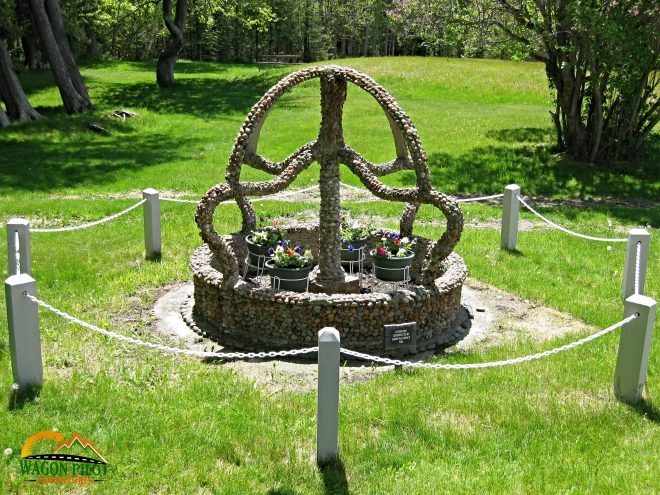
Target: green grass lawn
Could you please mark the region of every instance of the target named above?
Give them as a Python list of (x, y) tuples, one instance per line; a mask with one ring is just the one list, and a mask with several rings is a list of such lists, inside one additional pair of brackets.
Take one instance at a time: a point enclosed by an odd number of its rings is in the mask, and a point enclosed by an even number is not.
[[(17, 459), (23, 442), (34, 432), (55, 428), (67, 436), (76, 431), (93, 440), (114, 467), (109, 480), (88, 490), (93, 493), (269, 494), (498, 493), (656, 493), (658, 488), (660, 355), (652, 344), (645, 404), (636, 409), (616, 401), (611, 392), (618, 332), (566, 353), (514, 367), (487, 370), (391, 372), (361, 385), (342, 385), (340, 403), (340, 464), (322, 472), (314, 466), (316, 394), (285, 392), (272, 394), (224, 367), (124, 346), (41, 312), (45, 381), (39, 400), (13, 409), (8, 344), (4, 321), (0, 330), (0, 388), (6, 400), (0, 412), (0, 452), (9, 447), (15, 454), (0, 457), (0, 493), (72, 493), (70, 488), (35, 487), (22, 482)], [(195, 198), (223, 177), (226, 160), (237, 129), (252, 104), (285, 71), (187, 62), (178, 64), (178, 85), (163, 92), (156, 89), (151, 65), (109, 62), (82, 68), (99, 111), (90, 116), (63, 117), (48, 74), (27, 74), (24, 80), (32, 102), (49, 117), (46, 121), (15, 126), (0, 133), (0, 217), (23, 216), (45, 226), (100, 219), (135, 202), (121, 197), (149, 186)], [(657, 154), (638, 161), (627, 172), (571, 163), (550, 151), (549, 94), (541, 65), (492, 61), (400, 58), (342, 61), (368, 73), (391, 90), (417, 125), (431, 160), (434, 183), (443, 192), (471, 194), (499, 192), (505, 184), (518, 181), (524, 193), (554, 197), (601, 197), (658, 199)], [(192, 250), (201, 243), (193, 218), (194, 205), (162, 203), (163, 259), (157, 262), (143, 260), (142, 217), (138, 210), (112, 223), (77, 232), (33, 235), (33, 270), (40, 298), (94, 324), (153, 341), (145, 330), (157, 288), (191, 278), (187, 263)], [(583, 241), (552, 230), (521, 232), (518, 254), (501, 252), (496, 229), (466, 229), (457, 250), (465, 258), (473, 277), (570, 314), (600, 329), (622, 319), (620, 288), (625, 245)], [(653, 234), (646, 293), (659, 299), (658, 209), (614, 205), (541, 210), (559, 223), (594, 236), (624, 237), (626, 227), (647, 226)], [(319, 122), (317, 87), (308, 83), (283, 99), (266, 124), (261, 145), (265, 155), (278, 159), (314, 136)], [(388, 159), (394, 154), (385, 117), (365, 95), (350, 90), (346, 113), (346, 140), (372, 160)], [(522, 338), (498, 348), (467, 354), (453, 353), (439, 360), (458, 363), (503, 359), (544, 350), (577, 338), (569, 336), (540, 344)], [(380, 203), (345, 204), (355, 215), (377, 214), (389, 226), (395, 226), (402, 206)], [(292, 216), (315, 209), (315, 204), (266, 202), (258, 204), (259, 214)], [(502, 212), (498, 206), (464, 205), (466, 220), (495, 221)], [(228, 233), (239, 226), (236, 206), (219, 206), (217, 226)], [(432, 208), (421, 209), (417, 233), (438, 238), (441, 229), (429, 222), (438, 218)], [(117, 107), (136, 110), (141, 118), (121, 122), (106, 115)], [(112, 133), (101, 137), (84, 130), (87, 121), (101, 122)], [(316, 183), (318, 169), (312, 166), (296, 184)], [(408, 174), (385, 177), (390, 184), (410, 185)], [(245, 167), (247, 181), (266, 177)], [(344, 181), (359, 183), (345, 170)], [(144, 315), (133, 321), (124, 315)]]

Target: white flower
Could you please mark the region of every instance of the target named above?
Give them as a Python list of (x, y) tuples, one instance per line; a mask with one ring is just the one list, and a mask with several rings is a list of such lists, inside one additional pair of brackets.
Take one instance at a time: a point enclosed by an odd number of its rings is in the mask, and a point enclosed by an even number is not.
[(612, 250), (612, 246), (607, 246), (607, 250), (610, 251)]
[(20, 387), (18, 383), (13, 383), (11, 387), (12, 389), (12, 390), (16, 391), (19, 390)]
[(401, 239), (401, 243), (406, 244), (410, 242), (409, 238), (407, 237), (405, 237)]
[(281, 246), (277, 246), (275, 250), (276, 253), (282, 253), (284, 252), (284, 248)]
[(397, 252), (396, 257), (405, 257), (407, 256), (407, 252), (403, 249), (401, 249)]
[(611, 227), (612, 227), (612, 221), (608, 219), (608, 226)]
[(3, 453), (4, 453), (5, 456), (9, 456), (13, 454), (13, 450), (10, 448), (6, 448)]

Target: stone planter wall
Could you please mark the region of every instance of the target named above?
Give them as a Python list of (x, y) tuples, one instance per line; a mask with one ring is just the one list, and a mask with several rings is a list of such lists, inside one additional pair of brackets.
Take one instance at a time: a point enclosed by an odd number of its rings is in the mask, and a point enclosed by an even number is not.
[[(200, 321), (213, 339), (224, 345), (243, 350), (257, 351), (296, 348), (316, 345), (318, 331), (325, 326), (334, 326), (341, 332), (342, 346), (358, 351), (381, 355), (404, 355), (441, 347), (448, 341), (458, 322), (462, 284), (467, 275), (467, 269), (461, 257), (454, 253), (443, 261), (443, 274), (430, 286), (411, 285), (409, 290), (400, 290), (393, 294), (378, 293), (368, 294), (333, 294), (297, 293), (260, 287), (242, 278), (232, 289), (223, 289), (219, 261), (206, 245), (194, 251), (190, 264), (193, 274), (195, 291), (194, 318)], [(417, 322), (416, 338), (408, 344), (393, 349), (386, 343), (384, 324)], [(303, 228), (289, 234), (291, 240), (302, 243), (315, 252), (318, 248), (318, 236), (316, 228)], [(243, 259), (248, 253), (241, 235), (236, 234), (225, 239), (233, 244), (238, 257)], [(424, 242), (419, 242), (418, 248), (423, 249)]]

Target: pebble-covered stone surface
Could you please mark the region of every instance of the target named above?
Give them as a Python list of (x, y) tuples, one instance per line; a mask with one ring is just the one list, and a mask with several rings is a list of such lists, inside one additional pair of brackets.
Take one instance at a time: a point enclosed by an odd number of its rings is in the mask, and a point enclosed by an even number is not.
[[(199, 202), (195, 218), (206, 246), (196, 250), (191, 259), (195, 290), (194, 318), (205, 321), (217, 342), (241, 349), (264, 350), (309, 346), (316, 342), (318, 330), (325, 326), (334, 326), (342, 333), (342, 344), (355, 350), (376, 354), (402, 355), (433, 349), (445, 343), (458, 318), (462, 285), (467, 273), (465, 263), (453, 250), (463, 231), (463, 216), (456, 200), (432, 188), (427, 156), (413, 123), (386, 89), (365, 74), (353, 69), (331, 65), (304, 68), (285, 77), (270, 89), (250, 110), (235, 140), (227, 167), (226, 182), (212, 187)], [(437, 243), (418, 237), (411, 274), (412, 282), (407, 289), (388, 293), (360, 293), (357, 285), (345, 277), (340, 258), (340, 164), (345, 164), (371, 193), (382, 199), (405, 203), (400, 224), (400, 233), (410, 236), (419, 206), (427, 203), (438, 208), (447, 220), (446, 229)], [(247, 254), (244, 237), (255, 228), (256, 214), (248, 196), (262, 196), (283, 191), (314, 161), (320, 163), (320, 225), (289, 229), (290, 241), (313, 250), (318, 265), (312, 282), (314, 293), (297, 293), (261, 287), (243, 276)], [(279, 163), (271, 162), (257, 154), (257, 144), (265, 118), (279, 98), (293, 87), (314, 78), (320, 79), (322, 120), (318, 138), (306, 144)], [(383, 109), (391, 128), (397, 156), (393, 161), (381, 164), (370, 163), (345, 143), (342, 129), (343, 109), (349, 82), (369, 93)], [(213, 216), (218, 203), (234, 198), (243, 216), (241, 233), (221, 236), (214, 229)], [(394, 346), (386, 341), (385, 324), (417, 322), (414, 337)], [(414, 170), (416, 178), (415, 187), (397, 188), (385, 185), (378, 177), (399, 170)], [(259, 182), (241, 182), (241, 168), (245, 164), (278, 176), (273, 179)], [(369, 255), (364, 266), (368, 269), (371, 263)]]
[[(453, 253), (442, 262), (443, 274), (429, 286), (411, 283), (407, 289), (399, 289), (389, 293), (381, 292), (354, 294), (298, 293), (273, 289), (252, 281), (249, 275), (243, 278), (229, 290), (223, 286), (223, 277), (220, 267), (221, 261), (206, 245), (195, 251), (190, 262), (194, 284), (194, 304), (192, 318), (203, 326), (209, 337), (224, 345), (245, 350), (274, 350), (316, 345), (318, 330), (326, 326), (333, 326), (341, 332), (342, 345), (354, 350), (380, 355), (406, 355), (445, 346), (458, 324), (462, 285), (467, 275), (467, 267), (460, 256)], [(384, 324), (417, 322), (417, 334), (414, 342), (393, 349), (385, 342)], [(304, 244), (318, 257), (318, 226), (300, 226), (287, 233), (293, 243)], [(226, 236), (227, 242), (238, 256), (237, 263), (242, 265), (247, 254), (247, 248), (241, 234)], [(411, 277), (417, 282), (421, 279), (422, 262), (417, 262), (411, 269)], [(416, 249), (424, 252), (429, 241), (417, 236)], [(364, 266), (371, 266), (368, 255)]]

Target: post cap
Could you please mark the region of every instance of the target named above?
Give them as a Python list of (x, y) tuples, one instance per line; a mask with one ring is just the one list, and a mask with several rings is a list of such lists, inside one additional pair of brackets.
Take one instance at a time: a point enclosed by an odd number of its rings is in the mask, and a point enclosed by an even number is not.
[(635, 229), (630, 229), (628, 232), (628, 236), (650, 236), (649, 232), (645, 229), (639, 228), (633, 228)]
[(337, 329), (330, 327), (325, 327), (318, 332), (318, 342), (335, 342), (340, 343), (340, 335)]
[(5, 280), (5, 286), (16, 286), (35, 282), (35, 279), (25, 272), (20, 274), (12, 275)]
[(29, 226), (29, 221), (25, 219), (21, 218), (10, 218), (6, 223), (6, 227), (13, 226), (20, 226), (18, 225), (25, 226)]
[(519, 191), (520, 190), (520, 186), (516, 184), (510, 184), (505, 187), (505, 190), (515, 191)]
[(159, 193), (159, 191), (152, 188), (148, 188), (143, 190), (143, 196), (152, 195), (158, 195)]
[(652, 298), (648, 296), (639, 294), (633, 294), (626, 299), (624, 302), (634, 304), (651, 308), (656, 305), (656, 301)]

